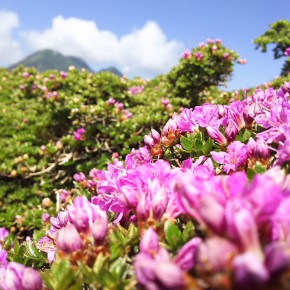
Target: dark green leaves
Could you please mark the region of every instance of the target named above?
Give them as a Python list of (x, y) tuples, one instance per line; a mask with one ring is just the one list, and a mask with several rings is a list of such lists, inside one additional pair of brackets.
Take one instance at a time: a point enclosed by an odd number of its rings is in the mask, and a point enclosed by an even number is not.
[(206, 141), (202, 131), (194, 133), (190, 134), (189, 134), (185, 137), (186, 136), (181, 136), (180, 138), (180, 142), (182, 146), (183, 150), (183, 152), (189, 153), (191, 156), (196, 157), (201, 155), (205, 155), (209, 154), (212, 149), (213, 144), (213, 140), (209, 137)]

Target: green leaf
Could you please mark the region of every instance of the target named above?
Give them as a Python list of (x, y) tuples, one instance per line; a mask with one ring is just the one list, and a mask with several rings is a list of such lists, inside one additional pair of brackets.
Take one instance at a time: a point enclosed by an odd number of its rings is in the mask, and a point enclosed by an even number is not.
[(266, 168), (259, 162), (257, 162), (254, 169), (255, 173), (264, 173), (266, 170)]
[(47, 262), (46, 258), (43, 255), (40, 251), (35, 245), (34, 242), (30, 241), (24, 244), (26, 249), (25, 257), (26, 256), (31, 259), (36, 260), (42, 261), (43, 262)]
[(194, 144), (194, 149), (197, 151), (202, 150), (203, 146), (203, 142), (201, 140), (197, 139), (195, 139)]
[(56, 263), (56, 262), (52, 264), (52, 268), (42, 273), (42, 275), (41, 275), (45, 285), (48, 286), (49, 289), (54, 290), (61, 290), (66, 289), (81, 290), (82, 288), (81, 281), (75, 279), (73, 270), (71, 268), (70, 262), (66, 260), (62, 260), (60, 263)]
[(247, 170), (247, 176), (249, 180), (252, 180), (255, 175), (255, 171), (253, 169), (249, 168)]
[(62, 260), (58, 266), (54, 269), (55, 280), (57, 284), (55, 290), (59, 290), (66, 289), (73, 283), (74, 279), (74, 274), (71, 268), (71, 266), (69, 262), (65, 260)]
[(188, 138), (187, 138), (183, 136), (181, 136), (180, 139), (181, 144), (183, 148), (189, 151), (191, 151), (193, 147), (193, 141)]
[(114, 275), (116, 280), (119, 280), (123, 274), (126, 263), (126, 257), (120, 257), (114, 261), (111, 265), (110, 270), (113, 275)]
[(177, 249), (180, 244), (182, 241), (182, 237), (181, 232), (177, 226), (176, 224), (169, 220), (168, 219), (165, 223), (164, 227), (165, 237), (166, 240), (173, 249)]
[(207, 155), (208, 154), (212, 151), (213, 141), (210, 137), (203, 145), (202, 150), (204, 155)]
[(127, 237), (126, 235), (127, 240), (127, 244), (128, 244), (135, 241), (136, 242), (140, 241), (139, 240), (139, 229), (132, 223), (131, 222), (127, 231)]
[(98, 275), (99, 275), (103, 268), (107, 259), (101, 252), (97, 257), (93, 267), (93, 271)]
[(195, 236), (195, 227), (193, 223), (191, 222), (193, 221), (188, 221), (190, 222), (187, 222), (183, 231), (182, 235), (183, 243), (186, 243), (187, 242)]
[(251, 136), (251, 131), (250, 131), (246, 129), (243, 134), (242, 141), (243, 142), (245, 142), (249, 140)]

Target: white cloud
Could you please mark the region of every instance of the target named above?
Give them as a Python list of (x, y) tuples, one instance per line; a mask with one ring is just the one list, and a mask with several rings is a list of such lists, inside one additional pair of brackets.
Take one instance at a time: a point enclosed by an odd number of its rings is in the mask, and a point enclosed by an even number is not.
[(19, 20), (17, 14), (13, 12), (4, 11), (0, 11), (0, 65), (3, 66), (19, 61), (23, 55), (22, 54), (20, 44), (19, 42), (13, 39), (12, 35), (12, 31), (13, 29), (18, 27), (19, 25)]
[(22, 34), (24, 38), (32, 48), (36, 50), (48, 48), (56, 50), (66, 55), (72, 55), (81, 57), (93, 66), (109, 64), (118, 66), (123, 72), (133, 75), (150, 76), (168, 71), (172, 66), (176, 65), (182, 50), (182, 44), (173, 40), (169, 40), (155, 21), (148, 21), (142, 28), (134, 30), (128, 34), (120, 37), (109, 31), (99, 29), (95, 22), (76, 18), (66, 18), (59, 16), (52, 19), (52, 26), (46, 30), (42, 31), (29, 31)]

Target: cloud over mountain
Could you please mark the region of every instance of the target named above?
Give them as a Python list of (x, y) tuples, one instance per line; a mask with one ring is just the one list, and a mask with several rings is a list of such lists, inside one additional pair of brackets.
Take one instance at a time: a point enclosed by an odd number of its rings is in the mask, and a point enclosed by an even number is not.
[(168, 40), (163, 31), (155, 21), (149, 21), (142, 27), (120, 37), (110, 31), (100, 29), (95, 22), (72, 17), (68, 18), (61, 16), (57, 16), (52, 21), (52, 26), (45, 30), (41, 31), (38, 30), (22, 32), (22, 39), (34, 50), (45, 49), (47, 48), (56, 50), (66, 55), (75, 55), (84, 59), (93, 66), (98, 65), (110, 64), (118, 66), (126, 74), (133, 75), (150, 76), (166, 72), (177, 63), (183, 48), (182, 44), (173, 40)]

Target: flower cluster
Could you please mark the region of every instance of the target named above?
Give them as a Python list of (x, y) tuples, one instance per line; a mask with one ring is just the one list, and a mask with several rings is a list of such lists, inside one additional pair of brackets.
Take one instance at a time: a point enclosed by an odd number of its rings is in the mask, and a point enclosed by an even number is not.
[(173, 290), (184, 289), (186, 284), (186, 271), (190, 270), (193, 267), (196, 254), (196, 250), (201, 241), (200, 238), (195, 238), (190, 241), (180, 249), (174, 259), (171, 259), (169, 252), (164, 248), (159, 245), (158, 236), (152, 228), (149, 228), (145, 233), (140, 243), (140, 253), (136, 256), (134, 264), (136, 275), (139, 282), (146, 289), (171, 289)]
[(162, 96), (161, 103), (163, 105), (164, 109), (171, 111), (173, 108), (174, 107), (170, 104), (170, 100), (167, 98), (163, 98)]
[[(60, 212), (56, 218), (50, 218), (51, 226), (46, 236), (40, 239), (38, 243), (38, 248), (47, 253), (49, 262), (52, 262), (55, 258), (55, 254), (56, 250), (59, 250), (66, 254), (70, 254), (74, 252), (82, 253), (84, 249), (90, 249), (90, 247), (95, 247), (102, 243), (106, 236), (108, 225), (108, 218), (106, 213), (98, 206), (88, 201), (86, 197), (77, 196), (74, 200), (73, 205), (68, 205), (66, 211)], [(89, 256), (92, 252), (86, 252)], [(82, 258), (86, 260), (86, 256)]]
[(141, 94), (143, 92), (144, 88), (144, 86), (136, 86), (129, 88), (128, 93), (134, 95)]
[(120, 114), (122, 111), (121, 120), (121, 121), (128, 120), (126, 119), (131, 119), (133, 115), (132, 114), (128, 109), (124, 110), (124, 104), (120, 102), (118, 102), (113, 98), (112, 97), (108, 99), (107, 104), (110, 106), (115, 106), (117, 110), (117, 114)]
[[(245, 168), (246, 162), (251, 167), (259, 160), (265, 163), (267, 169), (271, 161), (270, 156), (270, 150), (275, 151), (276, 164), (281, 165), (290, 160), (290, 145), (289, 141), (290, 135), (289, 119), (290, 113), (290, 103), (289, 99), (290, 91), (290, 83), (285, 83), (277, 92), (270, 87), (264, 91), (258, 89), (253, 94), (242, 101), (235, 101), (228, 105), (219, 105), (205, 104), (201, 106), (197, 106), (193, 109), (184, 109), (180, 115), (175, 115), (167, 122), (162, 131), (161, 138), (158, 132), (153, 131), (144, 138), (146, 145), (153, 157), (162, 155), (168, 147), (172, 147), (180, 142), (179, 138), (183, 135), (202, 133), (205, 129), (204, 139), (210, 138), (218, 144), (220, 149), (211, 152), (212, 158), (217, 162), (224, 165), (224, 169), (226, 173), (240, 169), (241, 167)], [(158, 155), (155, 152), (158, 147)], [(244, 144), (247, 140), (249, 144)], [(257, 130), (261, 132), (256, 134)]]
[(77, 129), (76, 131), (74, 131), (73, 135), (74, 133), (74, 140), (77, 141), (84, 141), (85, 139), (85, 132), (86, 132), (85, 128), (81, 128)]
[(3, 290), (10, 290), (14, 289), (21, 290), (42, 290), (42, 281), (40, 276), (38, 272), (32, 268), (28, 268), (18, 263), (10, 262), (5, 269), (0, 267), (0, 288)]
[(175, 187), (179, 203), (184, 212), (196, 220), (207, 229), (208, 237), (198, 246), (195, 266), (201, 276), (205, 278), (209, 284), (218, 287), (216, 277), (220, 276), (230, 280), (229, 271), (233, 271), (234, 281), (229, 281), (245, 289), (265, 283), (271, 279), (275, 279), (276, 274), (290, 270), (290, 256), (286, 249), (290, 248), (290, 241), (289, 220), (290, 190), (288, 178), (279, 168), (273, 168), (263, 175), (256, 175), (253, 182), (249, 184), (246, 175), (242, 172), (227, 176), (217, 176), (205, 179), (201, 183), (198, 177), (189, 171), (179, 177)]

